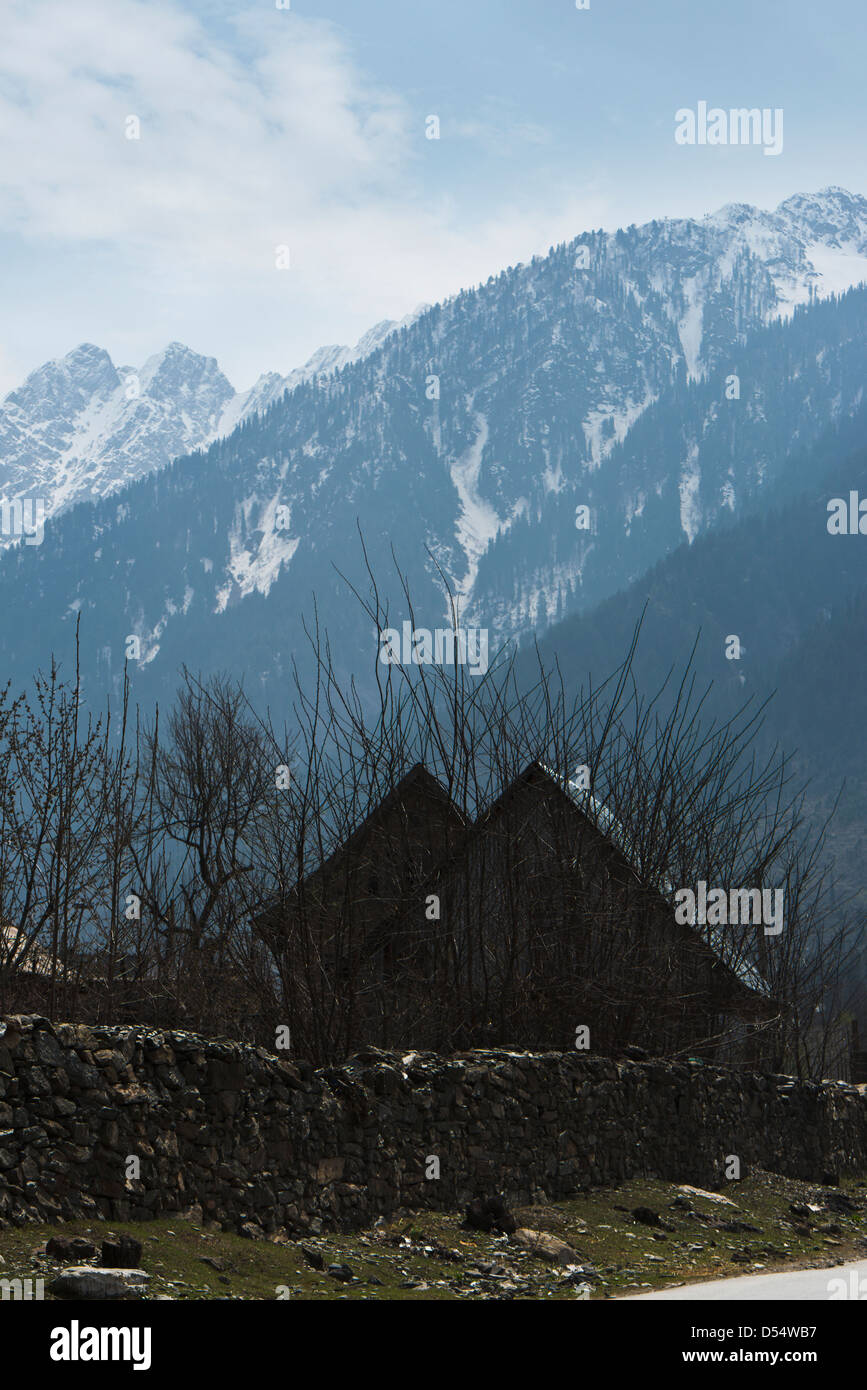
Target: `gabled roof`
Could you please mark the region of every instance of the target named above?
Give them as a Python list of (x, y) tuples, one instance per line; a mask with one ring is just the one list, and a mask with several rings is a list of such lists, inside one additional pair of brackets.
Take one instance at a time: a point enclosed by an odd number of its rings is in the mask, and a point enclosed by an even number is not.
[[(576, 778), (565, 778), (564, 789), (580, 810), (616, 846), (634, 871), (634, 842), (621, 823), (606, 805), (579, 784)], [(698, 937), (708, 945), (724, 966), (733, 973), (744, 986), (752, 992), (770, 998), (769, 986), (755, 966), (745, 960), (730, 965), (724, 958), (724, 936), (721, 930), (712, 926), (699, 932), (697, 924), (690, 924)], [(662, 889), (651, 890), (674, 912), (675, 890), (669, 879), (665, 876)], [(560, 786), (560, 780), (549, 769), (543, 768), (544, 772)]]
[[(366, 843), (376, 830), (402, 802), (409, 793), (419, 793), (441, 809), (456, 828), (466, 830), (466, 822), (459, 809), (440, 782), (421, 763), (417, 763), (399, 780), (382, 800), (375, 804), (351, 834), (305, 876), (303, 881), (306, 887), (328, 877), (342, 860), (362, 852)], [(258, 914), (255, 920), (261, 924), (280, 908), (280, 903), (275, 903)], [(298, 892), (298, 883), (292, 885), (288, 895), (290, 898)]]
[(372, 808), (364, 819), (345, 841), (336, 848), (320, 866), (312, 872), (311, 877), (327, 872), (328, 867), (344, 855), (358, 851), (377, 826), (382, 823), (410, 791), (418, 791), (440, 805), (456, 823), (463, 823), (463, 817), (443, 786), (421, 763), (417, 763), (400, 779), (386, 796)]
[[(664, 880), (664, 890), (643, 883), (635, 866), (632, 840), (622, 824), (601, 801), (579, 785), (577, 778), (562, 777), (540, 762), (533, 760), (508, 784), (487, 810), (472, 823), (467, 822), (440, 782), (421, 764), (416, 764), (368, 814), (352, 834), (327, 857), (304, 881), (309, 884), (328, 874), (342, 858), (362, 850), (367, 839), (410, 790), (420, 790), (447, 811), (449, 816), (463, 831), (461, 850), (467, 850), (497, 815), (505, 810), (523, 788), (541, 784), (555, 789), (573, 811), (581, 816), (596, 836), (605, 841), (623, 869), (657, 905), (659, 910), (674, 918), (674, 890), (668, 880)], [(746, 961), (730, 966), (723, 957), (724, 939), (722, 932), (712, 929), (707, 933), (686, 925), (681, 929), (713, 958), (714, 964), (728, 978), (738, 994), (746, 993), (771, 1004), (769, 988), (756, 968)], [(446, 866), (441, 863), (432, 867), (427, 877), (431, 882), (441, 875)], [(269, 909), (257, 918), (260, 922), (271, 914)]]
[[(534, 760), (509, 784), (472, 829), (481, 829), (486, 822), (503, 810), (523, 788), (538, 784), (553, 786), (586, 822), (595, 834), (607, 843), (622, 869), (657, 905), (659, 910), (673, 917), (675, 909), (674, 896), (675, 890), (668, 879), (664, 879), (662, 889), (642, 882), (640, 874), (635, 864), (636, 854), (633, 840), (623, 825), (604, 803), (580, 785), (578, 779), (560, 776), (545, 764)], [(684, 932), (691, 932), (696, 942), (712, 956), (717, 967), (727, 975), (738, 992), (745, 991), (769, 1004), (773, 1003), (768, 986), (758, 970), (748, 960), (730, 964), (725, 958), (725, 940), (723, 932), (718, 928), (700, 929), (694, 924), (685, 924)]]

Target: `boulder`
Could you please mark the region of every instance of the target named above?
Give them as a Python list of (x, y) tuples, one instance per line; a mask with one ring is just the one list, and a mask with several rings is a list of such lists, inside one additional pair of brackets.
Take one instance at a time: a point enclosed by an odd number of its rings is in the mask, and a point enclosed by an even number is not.
[(82, 1300), (127, 1300), (140, 1298), (148, 1283), (150, 1276), (142, 1271), (122, 1268), (106, 1268), (89, 1265), (69, 1267), (50, 1283), (50, 1291), (56, 1298)]
[(653, 1227), (661, 1227), (662, 1223), (658, 1214), (648, 1207), (640, 1206), (632, 1210), (631, 1214), (634, 1220), (641, 1224)]
[(552, 1263), (563, 1266), (581, 1264), (581, 1257), (573, 1248), (552, 1234), (521, 1227), (514, 1234), (513, 1238), (516, 1243), (533, 1255)]
[(92, 1243), (80, 1237), (72, 1238), (53, 1236), (46, 1243), (46, 1254), (55, 1261), (66, 1264), (82, 1263), (95, 1259), (97, 1255), (97, 1249)]
[(464, 1224), (466, 1228), (488, 1232), (496, 1231), (506, 1234), (513, 1234), (517, 1229), (517, 1223), (501, 1195), (487, 1198), (477, 1197), (466, 1206)]
[(51, 1032), (40, 1031), (34, 1035), (34, 1048), (37, 1059), (43, 1065), (54, 1067), (62, 1066), (66, 1059), (65, 1054)]
[(852, 1214), (860, 1211), (860, 1205), (843, 1192), (826, 1192), (821, 1193), (821, 1200), (824, 1207), (833, 1212), (847, 1214)]
[(128, 1235), (107, 1237), (102, 1243), (101, 1256), (101, 1262), (103, 1266), (114, 1268), (131, 1269), (137, 1269), (140, 1265), (142, 1250), (142, 1242)]

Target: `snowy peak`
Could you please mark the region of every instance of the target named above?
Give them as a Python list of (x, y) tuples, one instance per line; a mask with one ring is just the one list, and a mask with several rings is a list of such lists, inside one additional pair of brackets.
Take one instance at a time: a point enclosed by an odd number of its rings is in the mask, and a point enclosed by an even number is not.
[[(77, 502), (99, 500), (185, 454), (232, 434), (238, 425), (270, 410), (286, 435), (301, 404), (282, 400), (293, 388), (380, 355), (384, 370), (376, 376), (352, 375), (351, 386), (379, 409), (398, 376), (410, 392), (434, 373), (448, 384), (448, 406), (413, 401), (422, 433), (405, 455), (415, 458), (433, 449), (432, 480), (440, 470), (450, 481), (456, 513), (451, 533), (437, 541), (452, 549), (463, 596), (475, 589), (486, 553), (519, 517), (534, 518), (548, 497), (589, 486), (651, 405), (680, 379), (703, 381), (732, 370), (750, 334), (804, 305), (867, 280), (867, 199), (835, 186), (789, 197), (773, 211), (735, 202), (700, 220), (666, 219), (610, 233), (587, 233), (440, 305), (423, 323), (424, 304), (398, 323), (387, 319), (371, 327), (354, 346), (325, 345), (293, 372), (266, 372), (248, 390), (236, 392), (215, 360), (174, 341), (139, 367), (116, 367), (106, 351), (88, 342), (36, 370), (0, 404), (0, 499), (40, 499), (47, 518)], [(321, 522), (322, 486), (345, 436), (338, 430), (329, 449), (314, 430), (297, 444), (299, 481), (291, 504), (309, 508), (308, 533)], [(686, 535), (693, 533), (694, 470), (687, 450), (681, 460)], [(349, 497), (365, 495), (367, 477), (342, 478)], [(379, 457), (381, 439), (370, 441), (371, 457)], [(394, 341), (400, 329), (406, 332), (405, 348)]]
[(867, 199), (859, 195), (854, 195), (839, 187), (829, 186), (815, 194), (798, 193), (780, 204), (775, 215), (780, 218), (788, 219), (794, 227), (808, 228), (814, 235), (819, 235), (830, 244), (844, 244), (854, 239), (864, 241), (867, 230)]
[(285, 376), (274, 373), (263, 374), (248, 391), (239, 393), (226, 405), (213, 438), (227, 436), (242, 420), (265, 410), (289, 390), (316, 377), (328, 375), (370, 355), (381, 347), (391, 335), (414, 322), (430, 306), (422, 305), (400, 321), (384, 320), (366, 332), (353, 347), (342, 345), (327, 345), (319, 348), (302, 367), (295, 369)]
[(789, 316), (797, 304), (839, 293), (867, 280), (867, 199), (838, 187), (828, 187), (814, 194), (799, 193), (783, 201), (775, 211), (765, 211), (743, 204), (729, 204), (703, 220), (703, 224), (729, 239), (731, 254), (747, 252), (765, 264), (774, 280), (778, 301), (767, 317)]
[[(343, 367), (378, 349), (393, 332), (412, 321), (422, 309), (401, 322), (383, 321), (367, 332), (354, 347), (331, 345), (318, 349), (304, 366), (284, 376), (275, 372), (264, 374), (248, 391), (236, 392), (213, 357), (205, 357), (175, 340), (139, 367), (116, 367), (105, 350), (87, 342), (36, 369), (0, 403), (0, 498), (39, 501), (47, 518), (78, 502), (99, 500), (181, 456), (228, 434), (246, 418), (262, 412), (299, 383)], [(0, 534), (0, 547), (14, 543), (16, 536)]]
[(7, 396), (4, 405), (38, 420), (48, 420), (80, 410), (94, 398), (104, 399), (118, 386), (118, 375), (107, 352), (90, 343), (83, 343), (62, 358), (51, 360), (30, 374), (22, 385)]
[(235, 394), (232, 386), (220, 370), (215, 358), (200, 356), (181, 344), (173, 342), (161, 352), (148, 359), (138, 374), (139, 393), (154, 400), (174, 402), (180, 399), (211, 412)]
[[(831, 186), (814, 194), (797, 194), (784, 201), (776, 210), (764, 210), (745, 203), (731, 203), (700, 219), (665, 219), (611, 233), (585, 233), (570, 245), (590, 288), (615, 279), (625, 293), (647, 313), (654, 298), (663, 300), (666, 315), (675, 328), (682, 361), (689, 379), (701, 379), (719, 363), (720, 333), (719, 310), (733, 314), (737, 335), (777, 319), (790, 317), (796, 306), (839, 293), (867, 281), (867, 198)], [(623, 398), (616, 411), (631, 424), (642, 397), (634, 395), (632, 405)], [(584, 432), (594, 435), (598, 415), (586, 419)]]
[[(85, 342), (66, 355), (37, 369), (0, 404), (0, 497), (39, 500), (46, 518), (75, 502), (100, 498), (197, 446), (212, 433), (233, 390), (214, 362), (175, 342), (140, 368), (116, 369), (107, 351)], [(15, 536), (3, 536), (0, 541), (8, 544)]]

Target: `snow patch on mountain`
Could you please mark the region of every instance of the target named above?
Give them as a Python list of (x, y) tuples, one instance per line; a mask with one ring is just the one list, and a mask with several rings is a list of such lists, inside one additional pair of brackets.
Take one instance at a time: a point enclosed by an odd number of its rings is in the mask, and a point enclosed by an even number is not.
[(681, 526), (691, 545), (701, 527), (702, 515), (699, 497), (701, 478), (698, 444), (692, 444), (682, 468), (679, 484), (680, 504), (680, 518)]
[(552, 466), (549, 448), (543, 446), (543, 454), (545, 461), (545, 466), (542, 476), (542, 483), (546, 494), (557, 493), (564, 487), (564, 479), (562, 465), (562, 460), (558, 458), (556, 466)]
[(266, 596), (283, 567), (290, 563), (301, 541), (288, 534), (291, 521), (291, 509), (282, 502), (278, 492), (263, 508), (258, 522), (251, 535), (251, 539), (259, 538), (255, 545), (245, 544), (241, 532), (247, 529), (253, 500), (249, 499), (240, 510), (242, 514), (229, 537), (229, 558), (226, 568), (226, 581), (217, 592), (214, 612), (223, 612), (231, 601), (236, 601), (255, 591)]
[(697, 380), (702, 374), (700, 357), (702, 338), (704, 306), (699, 292), (699, 277), (690, 277), (684, 281), (683, 290), (687, 305), (685, 312), (678, 325), (678, 332), (686, 363), (689, 380)]
[(589, 411), (582, 424), (588, 458), (588, 466), (596, 470), (612, 451), (616, 444), (622, 443), (634, 423), (656, 397), (650, 392), (641, 401), (636, 402), (629, 398), (621, 405), (604, 402), (599, 408)]
[(856, 284), (867, 283), (867, 253), (852, 242), (836, 247), (817, 242), (806, 246), (805, 253), (816, 272), (820, 282), (816, 293), (821, 297), (842, 293)]
[(476, 578), (480, 559), (503, 525), (495, 509), (483, 499), (479, 491), (479, 483), (483, 454), (489, 438), (489, 427), (486, 415), (476, 411), (474, 418), (478, 430), (475, 440), (460, 458), (451, 464), (450, 473), (459, 498), (460, 510), (456, 524), (456, 532), (458, 543), (466, 558), (467, 568), (464, 578), (457, 587), (457, 597), (465, 600), (472, 591)]
[(647, 500), (646, 493), (639, 491), (636, 495), (628, 496), (626, 500), (624, 516), (624, 523), (627, 534), (629, 533), (633, 520), (642, 517)]

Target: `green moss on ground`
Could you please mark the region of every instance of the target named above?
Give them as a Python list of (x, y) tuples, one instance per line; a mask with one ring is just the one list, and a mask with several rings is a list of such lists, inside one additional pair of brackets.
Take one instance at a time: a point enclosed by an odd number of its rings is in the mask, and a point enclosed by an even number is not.
[[(143, 1242), (142, 1268), (151, 1275), (148, 1298), (274, 1300), (279, 1298), (405, 1300), (493, 1298), (597, 1299), (728, 1275), (833, 1264), (864, 1257), (867, 1246), (867, 1182), (850, 1179), (831, 1189), (758, 1171), (719, 1190), (734, 1206), (684, 1192), (674, 1183), (640, 1179), (615, 1188), (595, 1190), (571, 1200), (514, 1210), (519, 1225), (552, 1233), (576, 1251), (578, 1267), (555, 1266), (521, 1248), (509, 1237), (464, 1230), (461, 1213), (424, 1211), (402, 1214), (365, 1231), (253, 1240), (177, 1217), (142, 1223), (71, 1222), (60, 1226), (27, 1225), (0, 1230), (0, 1279), (44, 1277), (46, 1287), (63, 1266), (45, 1256), (44, 1244), (51, 1235), (83, 1236), (97, 1245), (110, 1233), (129, 1233)], [(642, 1224), (631, 1213), (640, 1206), (658, 1215), (662, 1226)], [(833, 1210), (834, 1193), (850, 1198), (858, 1210)], [(346, 1266), (351, 1273), (344, 1282), (328, 1266)], [(732, 1221), (755, 1230), (725, 1229)], [(310, 1261), (320, 1258), (325, 1268), (316, 1270)]]

